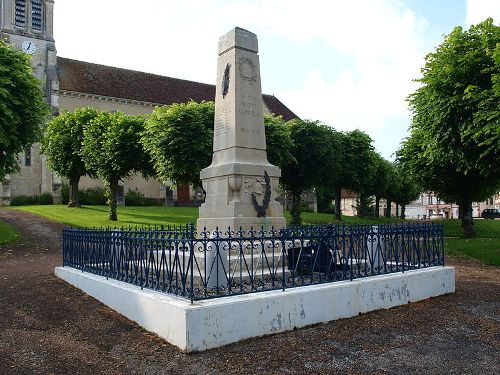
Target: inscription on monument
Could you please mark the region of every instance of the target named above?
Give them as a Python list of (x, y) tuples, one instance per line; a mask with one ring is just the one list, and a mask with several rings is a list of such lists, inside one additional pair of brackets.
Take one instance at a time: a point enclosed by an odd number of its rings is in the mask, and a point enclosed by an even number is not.
[(243, 95), (240, 102), (241, 106), (238, 110), (239, 113), (242, 114), (249, 116), (256, 117), (260, 117), (261, 115), (262, 109), (260, 105), (259, 107), (257, 96), (256, 98), (254, 95), (246, 94), (248, 95)]

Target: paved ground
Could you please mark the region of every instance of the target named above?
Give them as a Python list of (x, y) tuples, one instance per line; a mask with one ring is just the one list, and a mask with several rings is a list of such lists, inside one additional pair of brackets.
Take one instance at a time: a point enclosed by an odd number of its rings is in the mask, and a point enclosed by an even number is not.
[(15, 225), (24, 234), (22, 243), (0, 246), (0, 374), (278, 374), (329, 373), (360, 374), (500, 374), (500, 268), (488, 267), (476, 261), (452, 259), (448, 262), (457, 268), (457, 293), (404, 306), (276, 335), (248, 340), (218, 349), (187, 355), (114, 312), (90, 297), (53, 276), (54, 267), (61, 264), (61, 225), (22, 212), (0, 209), (0, 219)]

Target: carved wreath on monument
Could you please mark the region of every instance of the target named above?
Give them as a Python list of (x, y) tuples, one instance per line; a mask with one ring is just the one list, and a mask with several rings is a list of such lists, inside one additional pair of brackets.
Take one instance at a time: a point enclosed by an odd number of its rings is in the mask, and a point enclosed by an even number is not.
[(255, 71), (255, 67), (253, 61), (247, 57), (241, 57), (239, 60), (239, 74), (241, 78), (242, 79), (247, 81), (251, 84), (255, 83), (257, 80), (257, 75)]
[(229, 63), (228, 62), (225, 68), (222, 83), (222, 93), (224, 99), (227, 93), (228, 93), (230, 80), (230, 72), (231, 64)]
[[(271, 195), (271, 185), (270, 178), (266, 170), (264, 173), (264, 177), (252, 178), (248, 177), (244, 179), (244, 193), (251, 195), (251, 200), (253, 205), (257, 212), (257, 217), (266, 217), (266, 211), (269, 207)], [(260, 206), (257, 200), (257, 196), (263, 194), (262, 204)]]

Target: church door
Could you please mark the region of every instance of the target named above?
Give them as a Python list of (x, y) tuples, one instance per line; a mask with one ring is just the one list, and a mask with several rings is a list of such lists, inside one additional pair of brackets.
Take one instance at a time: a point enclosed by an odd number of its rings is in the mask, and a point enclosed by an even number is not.
[(177, 186), (177, 198), (178, 204), (184, 204), (189, 203), (189, 185), (185, 184), (183, 184)]

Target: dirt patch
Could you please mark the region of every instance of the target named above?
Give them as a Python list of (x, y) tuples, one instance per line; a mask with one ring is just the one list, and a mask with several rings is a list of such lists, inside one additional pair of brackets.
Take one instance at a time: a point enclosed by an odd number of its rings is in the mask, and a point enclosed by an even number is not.
[(187, 355), (55, 277), (52, 270), (61, 263), (61, 226), (27, 213), (0, 209), (0, 219), (16, 226), (24, 236), (20, 243), (0, 246), (0, 374), (254, 374), (299, 374), (312, 372), (324, 374), (341, 372), (347, 374), (395, 374), (406, 373), (489, 374), (500, 373), (500, 268), (488, 267), (477, 261), (464, 259), (448, 259), (448, 263), (457, 268), (457, 293), (386, 310), (270, 336), (252, 339), (209, 351)]

